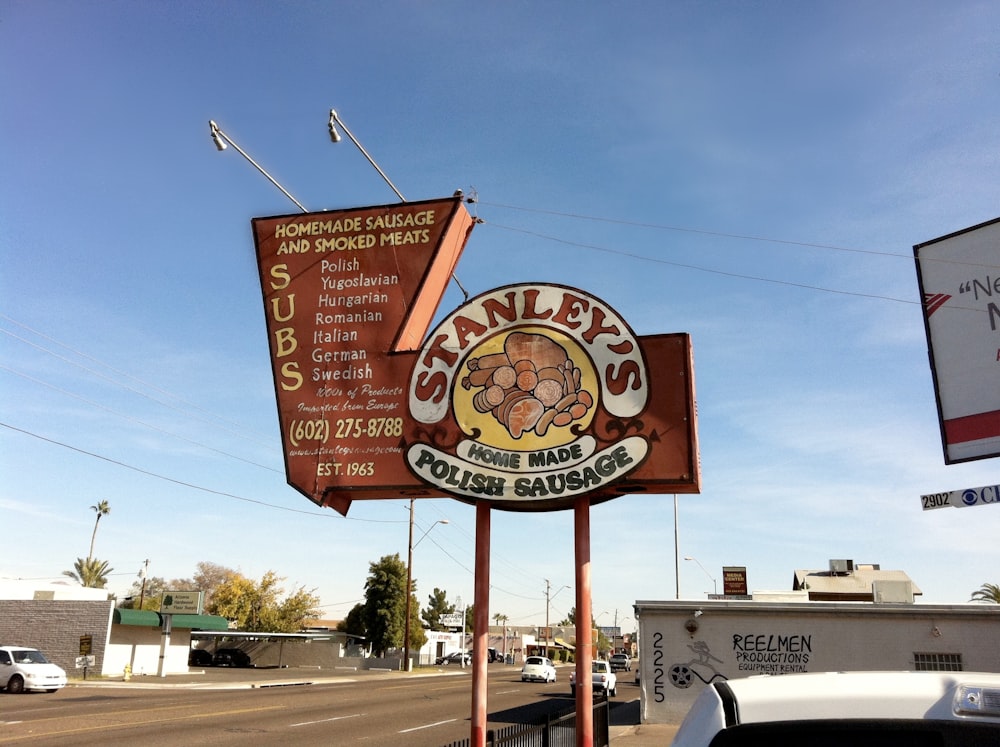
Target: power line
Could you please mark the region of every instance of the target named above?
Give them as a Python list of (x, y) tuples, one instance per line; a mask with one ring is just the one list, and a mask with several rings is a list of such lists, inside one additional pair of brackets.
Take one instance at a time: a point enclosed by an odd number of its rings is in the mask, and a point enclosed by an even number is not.
[(100, 403), (30, 376), (24, 373), (0, 364), (0, 368), (34, 383), (44, 386), (81, 401), (96, 408), (120, 417), (125, 420), (148, 428), (152, 430), (229, 458), (279, 474), (285, 473), (281, 470), (262, 464), (253, 461), (207, 445), (172, 432), (115, 410)]
[[(596, 222), (702, 235), (746, 241), (786, 245), (897, 258), (911, 261), (915, 258), (909, 254), (846, 247), (829, 244), (757, 236), (746, 234), (737, 234), (719, 231), (619, 219), (564, 212), (547, 209), (478, 201), (478, 204), (518, 211), (535, 213)], [(954, 264), (997, 269), (996, 265), (958, 261), (944, 258), (932, 258), (931, 261)]]
[(505, 230), (530, 235), (550, 241), (648, 262), (741, 279), (750, 280), (835, 294), (884, 300), (920, 306), (920, 300), (903, 299), (876, 294), (832, 289), (809, 284), (738, 273), (710, 268), (658, 258), (649, 257), (634, 253), (570, 240), (525, 229), (484, 221), (485, 224)]
[(261, 443), (265, 442), (248, 438), (247, 433), (250, 429), (239, 423), (226, 420), (194, 404), (175, 394), (126, 372), (122, 371), (95, 357), (74, 348), (52, 337), (30, 327), (4, 314), (0, 314), (1, 318), (85, 360), (95, 363), (116, 375), (140, 384), (145, 389), (137, 389), (126, 385), (105, 374), (76, 362), (45, 347), (4, 329), (0, 330), (4, 334), (64, 362), (81, 369), (100, 379), (107, 381), (131, 393), (173, 410), (185, 412), (175, 405), (156, 398), (147, 393), (146, 389), (152, 390), (180, 403), (195, 412), (203, 414), (209, 418), (199, 417), (197, 419), (217, 427), (221, 427), (228, 432), (246, 439)]
[(403, 521), (366, 519), (342, 516), (333, 511), (323, 512), (306, 511), (248, 498), (231, 493), (210, 488), (163, 475), (58, 441), (9, 424), (1, 421), (0, 426), (54, 445), (154, 478), (199, 491), (244, 502), (284, 511), (322, 517), (370, 523), (391, 523), (395, 524), (404, 523)]

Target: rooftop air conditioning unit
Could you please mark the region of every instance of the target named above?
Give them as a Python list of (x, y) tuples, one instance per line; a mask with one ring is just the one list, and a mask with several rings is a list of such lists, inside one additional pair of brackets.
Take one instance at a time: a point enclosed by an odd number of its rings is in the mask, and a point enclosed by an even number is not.
[(829, 562), (829, 569), (831, 574), (838, 574), (836, 575), (848, 574), (854, 570), (854, 565), (853, 560), (847, 559), (831, 559)]

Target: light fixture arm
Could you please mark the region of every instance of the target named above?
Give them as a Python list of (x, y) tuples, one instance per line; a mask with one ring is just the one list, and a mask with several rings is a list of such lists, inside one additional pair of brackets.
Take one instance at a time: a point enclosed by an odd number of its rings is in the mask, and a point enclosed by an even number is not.
[(695, 557), (689, 556), (685, 556), (683, 560), (690, 561), (694, 561), (705, 574), (713, 583), (713, 592), (717, 597), (717, 584), (716, 580)]
[(329, 129), (330, 135), (333, 142), (339, 142), (340, 138), (336, 128), (338, 124), (342, 127), (344, 131), (353, 143), (364, 156), (397, 196), (401, 202), (406, 202), (406, 199), (391, 181), (346, 125), (339, 117), (335, 109), (330, 109)]
[(298, 207), (305, 213), (309, 211), (297, 200), (264, 169), (237, 144), (228, 135), (222, 131), (214, 121), (210, 120), (209, 122), (212, 137), (219, 151), (226, 149), (227, 144), (232, 145), (235, 150), (264, 176)]
[(450, 523), (448, 519), (441, 519), (443, 520), (438, 520), (431, 525), (413, 545), (413, 548), (416, 548), (425, 537), (433, 530), (435, 526), (439, 524), (446, 525)]

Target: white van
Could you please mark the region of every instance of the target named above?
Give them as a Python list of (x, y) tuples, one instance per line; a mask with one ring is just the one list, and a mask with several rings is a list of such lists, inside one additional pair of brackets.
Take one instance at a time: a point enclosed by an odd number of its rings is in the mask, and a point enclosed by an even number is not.
[(36, 649), (17, 646), (0, 646), (0, 686), (4, 687), (8, 693), (20, 693), (33, 690), (51, 693), (67, 685), (67, 677), (65, 671), (60, 667), (48, 661), (42, 652)]

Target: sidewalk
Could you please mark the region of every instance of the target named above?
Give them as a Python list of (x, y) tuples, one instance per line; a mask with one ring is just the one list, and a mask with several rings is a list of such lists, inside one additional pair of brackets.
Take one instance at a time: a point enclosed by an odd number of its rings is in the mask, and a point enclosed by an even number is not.
[[(196, 669), (183, 674), (171, 674), (161, 677), (153, 675), (134, 675), (127, 682), (121, 677), (70, 680), (68, 687), (87, 687), (145, 689), (182, 688), (198, 690), (247, 689), (279, 687), (301, 687), (320, 684), (346, 683), (374, 677), (437, 677), (460, 676), (470, 671), (457, 668), (429, 668), (408, 673), (403, 673), (386, 670), (356, 670), (352, 668), (325, 670), (298, 667), (294, 668), (267, 668), (263, 669), (217, 668)], [(679, 727), (673, 724), (626, 724), (610, 726), (610, 742), (617, 747), (667, 747)]]

